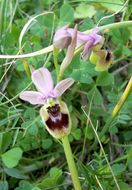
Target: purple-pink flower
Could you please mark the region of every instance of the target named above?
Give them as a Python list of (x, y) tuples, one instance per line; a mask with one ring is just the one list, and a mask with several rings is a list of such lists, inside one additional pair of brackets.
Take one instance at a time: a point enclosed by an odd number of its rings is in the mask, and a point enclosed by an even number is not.
[[(102, 43), (103, 39), (103, 37), (98, 34), (98, 28), (96, 28), (92, 30), (91, 33), (87, 34), (84, 33), (79, 31), (77, 33), (77, 46), (83, 44), (84, 44), (84, 48), (81, 54), (81, 56), (83, 60), (87, 60), (88, 59), (90, 54), (92, 50), (91, 50), (93, 46), (97, 45), (98, 43)], [(74, 35), (74, 29), (72, 28), (68, 28), (68, 26), (63, 26), (65, 27), (60, 28), (55, 34), (53, 43), (55, 47), (60, 49), (67, 48), (71, 43), (72, 39)]]
[(39, 105), (43, 105), (47, 100), (47, 99), (51, 98), (56, 99), (62, 95), (74, 82), (75, 81), (71, 78), (67, 78), (61, 81), (54, 87), (54, 86), (51, 74), (48, 70), (48, 69), (43, 67), (33, 71), (31, 76), (32, 80), (32, 81), (36, 87), (37, 91), (25, 91), (20, 93), (20, 97), (21, 99), (30, 103), (34, 105), (41, 104)]

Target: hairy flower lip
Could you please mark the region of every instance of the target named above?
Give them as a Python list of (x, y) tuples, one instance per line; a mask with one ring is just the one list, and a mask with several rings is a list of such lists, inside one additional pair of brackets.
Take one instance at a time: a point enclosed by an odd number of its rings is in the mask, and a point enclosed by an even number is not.
[(96, 65), (95, 68), (96, 71), (103, 71), (108, 70), (108, 69), (112, 63), (113, 57), (112, 51), (111, 53), (109, 50), (106, 50), (102, 48), (95, 51), (96, 48), (94, 48), (90, 57), (91, 64), (92, 63)]
[[(62, 130), (64, 128), (68, 128), (68, 123), (69, 121), (68, 114), (62, 113), (60, 108), (59, 104), (55, 104), (55, 106), (49, 107), (47, 109), (48, 114), (49, 112), (49, 117), (46, 122), (46, 124), (49, 128), (50, 129), (53, 131), (56, 130)], [(54, 112), (53, 110), (54, 108)]]
[[(71, 130), (71, 122), (70, 118), (69, 111), (66, 104), (62, 101), (58, 100), (54, 100), (51, 105), (48, 103), (41, 107), (40, 112), (41, 117), (44, 124), (47, 130), (54, 138), (59, 139), (60, 139), (69, 134)], [(56, 110), (51, 110), (54, 109)]]
[(112, 53), (109, 51), (108, 50), (106, 57), (106, 61), (109, 62), (112, 57)]

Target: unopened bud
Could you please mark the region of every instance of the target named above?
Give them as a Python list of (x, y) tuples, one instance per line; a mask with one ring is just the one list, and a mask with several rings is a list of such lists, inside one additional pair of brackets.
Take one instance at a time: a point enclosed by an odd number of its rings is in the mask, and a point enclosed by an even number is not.
[(67, 31), (68, 26), (65, 26), (56, 31), (55, 35), (54, 36), (53, 43), (54, 47), (59, 49), (68, 48), (69, 45), (71, 44), (72, 38), (71, 36)]

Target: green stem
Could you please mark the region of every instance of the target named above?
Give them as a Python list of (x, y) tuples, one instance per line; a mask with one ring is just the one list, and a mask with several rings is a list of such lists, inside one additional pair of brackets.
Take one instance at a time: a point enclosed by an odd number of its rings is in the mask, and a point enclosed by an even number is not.
[(132, 77), (131, 77), (127, 85), (125, 90), (122, 95), (116, 106), (114, 108), (112, 114), (113, 119), (118, 113), (125, 102), (129, 95), (132, 90)]
[[(82, 190), (80, 182), (78, 178), (78, 174), (74, 160), (72, 152), (69, 141), (68, 136), (64, 136), (66, 137), (62, 138), (62, 141), (64, 150), (66, 157), (66, 158), (68, 165), (71, 175), (71, 176), (75, 190)], [(58, 56), (59, 50), (56, 48), (54, 48), (53, 51), (54, 59), (54, 63), (57, 76), (57, 81), (58, 83), (61, 79), (63, 77), (59, 75), (59, 69), (58, 60)]]
[(54, 63), (55, 68), (57, 77), (57, 81), (58, 83), (60, 79), (59, 78), (59, 71), (58, 58), (59, 49), (54, 47), (53, 49)]
[(66, 137), (62, 138), (62, 141), (66, 157), (69, 168), (71, 175), (71, 176), (75, 190), (82, 190), (80, 182), (78, 178), (78, 175), (74, 160), (73, 156), (69, 142), (68, 136), (64, 136)]
[[(24, 67), (24, 69), (29, 79), (31, 79), (31, 76), (29, 66), (26, 60), (26, 58), (22, 58), (22, 62)], [(23, 49), (21, 47), (20, 52), (22, 55), (23, 53)]]
[(131, 27), (132, 25), (132, 21), (122, 21), (124, 22), (119, 22), (106, 25), (102, 26), (99, 27), (100, 32), (101, 31), (107, 29), (111, 29), (120, 28), (125, 27), (123, 28), (127, 27)]
[[(118, 22), (105, 25), (98, 27), (99, 29), (99, 31), (104, 31), (102, 30), (109, 29), (120, 28), (125, 27), (123, 28), (127, 27), (131, 27), (132, 25), (132, 21), (125, 21), (121, 22)], [(90, 29), (90, 30), (85, 31), (86, 34), (92, 31), (94, 29)]]

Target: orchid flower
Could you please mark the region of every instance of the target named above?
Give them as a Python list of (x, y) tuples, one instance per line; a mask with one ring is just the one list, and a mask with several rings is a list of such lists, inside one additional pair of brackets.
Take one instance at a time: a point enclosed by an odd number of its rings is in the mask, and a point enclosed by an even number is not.
[(42, 105), (50, 98), (56, 99), (62, 95), (74, 82), (75, 81), (71, 78), (68, 78), (61, 81), (54, 87), (52, 77), (48, 69), (44, 68), (41, 68), (37, 70), (34, 70), (31, 76), (32, 80), (32, 81), (36, 87), (37, 91), (25, 91), (19, 94), (21, 99), (30, 103), (34, 105), (38, 104)]
[(69, 134), (71, 130), (71, 122), (69, 112), (66, 103), (58, 99), (74, 82), (73, 78), (68, 78), (61, 81), (54, 87), (52, 77), (48, 69), (44, 68), (39, 68), (41, 69), (35, 70), (33, 71), (31, 77), (33, 82), (37, 89), (37, 91), (25, 91), (19, 94), (21, 99), (30, 103), (34, 105), (38, 104), (43, 105), (40, 110), (40, 114), (43, 122), (48, 132), (55, 138), (59, 139)]
[[(84, 44), (84, 48), (82, 54), (81, 52), (81, 56), (83, 60), (87, 60), (89, 57), (91, 52), (91, 48), (96, 45), (100, 43), (102, 44), (104, 40), (103, 37), (97, 34), (98, 32), (98, 28), (96, 28), (92, 30), (90, 34), (85, 34), (82, 32), (78, 31), (77, 34), (77, 46), (83, 44)], [(60, 49), (67, 48), (71, 43), (72, 39), (74, 35), (74, 29), (72, 28), (68, 28), (68, 26), (65, 26), (58, 30), (55, 34), (53, 43), (55, 47)]]

